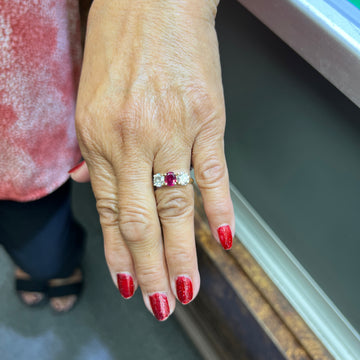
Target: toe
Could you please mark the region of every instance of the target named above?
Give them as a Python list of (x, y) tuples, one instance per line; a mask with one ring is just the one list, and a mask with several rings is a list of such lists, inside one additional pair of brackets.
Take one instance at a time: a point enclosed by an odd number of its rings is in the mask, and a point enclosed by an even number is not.
[[(43, 300), (45, 296), (44, 294), (40, 292), (30, 291), (19, 291), (21, 298), (25, 304), (31, 306), (35, 305), (39, 303)], [(30, 275), (26, 273), (21, 269), (17, 267), (16, 266), (15, 273), (15, 278), (18, 279), (27, 280), (31, 280), (31, 279)]]
[(44, 294), (35, 292), (21, 292), (21, 295), (20, 295), (23, 301), (28, 305), (35, 305), (41, 302), (44, 298)]
[(58, 312), (68, 312), (75, 304), (77, 300), (77, 296), (73, 295), (69, 295), (71, 296), (67, 296), (56, 298), (54, 298), (50, 300), (50, 303), (53, 309)]
[(50, 302), (50, 306), (57, 312), (61, 313), (70, 311), (74, 306), (78, 299), (78, 295), (68, 295), (53, 297), (50, 295), (51, 291), (51, 288), (63, 287), (68, 285), (75, 284), (81, 282), (83, 278), (81, 269), (76, 269), (70, 277), (66, 278), (62, 278), (54, 279), (50, 280), (49, 285), (50, 287), (49, 292), (49, 296), (51, 297)]

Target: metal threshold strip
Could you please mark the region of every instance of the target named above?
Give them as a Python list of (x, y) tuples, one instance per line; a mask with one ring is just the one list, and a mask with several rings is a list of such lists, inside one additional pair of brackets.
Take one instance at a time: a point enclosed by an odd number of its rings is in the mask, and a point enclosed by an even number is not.
[(360, 350), (360, 336), (327, 296), (270, 228), (261, 218), (232, 184), (231, 186), (231, 194), (234, 205), (236, 220), (236, 234), (242, 243), (247, 249), (315, 334), (335, 359), (344, 360), (353, 360), (359, 358)]
[(237, 0), (242, 4), (291, 47), (360, 108), (360, 9), (347, 0)]

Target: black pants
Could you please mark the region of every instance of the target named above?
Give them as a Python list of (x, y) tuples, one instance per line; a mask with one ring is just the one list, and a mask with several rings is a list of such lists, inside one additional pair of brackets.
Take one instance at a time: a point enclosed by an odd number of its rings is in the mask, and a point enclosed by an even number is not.
[(18, 267), (30, 275), (33, 279), (44, 280), (69, 277), (80, 264), (82, 259), (84, 248), (84, 229), (75, 221), (71, 211), (70, 196), (70, 182), (68, 182), (53, 193), (39, 200), (23, 203), (11, 201), (0, 201), (0, 242)]

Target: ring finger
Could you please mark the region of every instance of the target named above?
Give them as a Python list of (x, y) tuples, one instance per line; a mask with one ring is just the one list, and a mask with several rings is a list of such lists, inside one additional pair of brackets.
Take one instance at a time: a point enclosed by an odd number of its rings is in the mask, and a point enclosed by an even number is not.
[[(178, 185), (183, 181), (185, 184), (189, 173), (191, 155), (190, 150), (176, 151), (174, 148), (173, 155), (170, 151), (159, 152), (154, 162), (154, 172), (165, 177), (164, 182), (168, 184), (158, 188), (155, 191), (158, 213), (162, 228), (164, 241), (165, 252), (171, 287), (174, 294), (182, 304), (187, 304), (195, 297), (199, 290), (200, 284), (200, 277), (198, 272), (195, 243), (194, 230), (194, 193), (192, 185)], [(182, 154), (181, 158), (176, 154)]]

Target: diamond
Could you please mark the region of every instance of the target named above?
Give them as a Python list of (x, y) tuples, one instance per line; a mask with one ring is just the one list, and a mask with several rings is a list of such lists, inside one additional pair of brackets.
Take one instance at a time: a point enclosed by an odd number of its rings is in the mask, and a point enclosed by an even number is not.
[(164, 177), (162, 174), (158, 173), (153, 176), (153, 185), (156, 187), (160, 187), (164, 185), (165, 184)]
[(172, 172), (168, 172), (165, 176), (165, 184), (168, 186), (174, 186), (176, 183), (176, 175)]
[(189, 174), (185, 173), (186, 172), (182, 172), (178, 174), (176, 178), (177, 178), (177, 183), (180, 185), (185, 185), (189, 184), (190, 180), (190, 178)]

